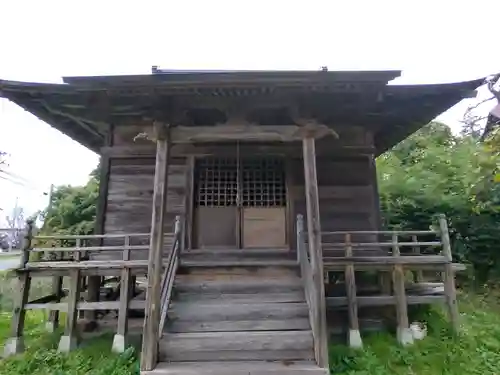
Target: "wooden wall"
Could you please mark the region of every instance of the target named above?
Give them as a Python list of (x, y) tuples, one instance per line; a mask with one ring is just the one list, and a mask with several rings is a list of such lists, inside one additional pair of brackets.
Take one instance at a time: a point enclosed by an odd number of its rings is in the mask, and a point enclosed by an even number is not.
[[(119, 233), (149, 233), (151, 228), (152, 198), (154, 189), (155, 155), (139, 158), (127, 157), (111, 158), (106, 205), (104, 220), (104, 233), (108, 234)], [(186, 192), (188, 177), (188, 168), (187, 157), (171, 157), (169, 163), (169, 172), (167, 198), (167, 210), (165, 220), (165, 233), (173, 232), (175, 216), (185, 214), (186, 200)], [(114, 145), (119, 147), (132, 142), (120, 138), (120, 134), (115, 132)], [(131, 259), (147, 259), (147, 251), (134, 251)], [(137, 239), (132, 244), (147, 244), (147, 238)], [(112, 257), (110, 253), (105, 253), (98, 258)], [(169, 250), (170, 243), (167, 241), (165, 245), (165, 251)], [(121, 258), (121, 254), (117, 254), (114, 258)]]
[[(373, 159), (373, 154), (366, 151), (373, 145), (373, 138), (370, 132), (357, 128), (342, 133), (338, 140), (326, 139), (317, 142), (317, 170), (319, 187), (321, 223), (322, 231), (357, 230), (377, 230), (379, 225), (379, 210)], [(146, 233), (150, 232), (155, 157), (153, 147), (151, 153), (143, 154), (138, 157), (127, 157), (127, 153), (135, 147), (139, 147), (132, 139), (128, 128), (116, 128), (113, 139), (113, 146), (108, 149), (110, 160), (109, 182), (104, 222), (104, 233)], [(164, 230), (171, 233), (175, 216), (189, 211), (188, 194), (193, 164), (189, 161), (192, 154), (198, 156), (223, 153), (227, 156), (228, 146), (201, 146), (193, 148), (196, 152), (190, 153), (184, 148), (172, 155), (169, 170), (167, 213)], [(287, 184), (290, 198), (288, 236), (291, 247), (295, 248), (295, 218), (298, 213), (306, 214), (302, 152), (300, 142), (295, 142), (286, 149), (287, 171)], [(248, 146), (243, 149), (249, 152), (248, 156), (262, 153), (261, 146)], [(266, 152), (281, 154), (284, 144), (273, 146), (266, 146)], [(132, 255), (134, 259), (146, 258), (147, 252)], [(364, 150), (357, 152), (357, 147)], [(190, 231), (189, 224), (185, 227)], [(228, 148), (234, 152), (235, 148)]]
[[(373, 166), (372, 156), (367, 155), (345, 157), (317, 158), (317, 166), (318, 184), (320, 203), (321, 228), (323, 232), (351, 230), (377, 230), (379, 211), (376, 193), (376, 179), (372, 170)], [(303, 162), (300, 158), (290, 161), (292, 175), (290, 179), (290, 190), (293, 215), (302, 214), (306, 217), (306, 211)]]

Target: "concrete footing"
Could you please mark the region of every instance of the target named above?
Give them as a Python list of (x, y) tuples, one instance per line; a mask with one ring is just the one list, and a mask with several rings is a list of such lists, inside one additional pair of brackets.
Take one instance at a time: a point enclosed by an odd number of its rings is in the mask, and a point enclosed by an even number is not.
[(363, 346), (361, 335), (359, 330), (349, 330), (348, 343), (349, 347), (357, 349), (361, 349)]
[(78, 340), (75, 336), (71, 336), (63, 335), (65, 336), (61, 336), (58, 347), (58, 351), (61, 352), (69, 352), (77, 348), (78, 344)]
[(4, 357), (8, 357), (14, 355), (22, 353), (24, 350), (24, 341), (23, 337), (12, 337), (7, 340), (4, 347)]
[(397, 332), (397, 338), (399, 343), (404, 346), (413, 344), (414, 340), (413, 338), (413, 334), (410, 328), (402, 328), (398, 327)]
[(113, 339), (112, 348), (112, 352), (117, 353), (123, 353), (127, 348), (127, 340), (126, 336), (119, 334), (115, 334)]

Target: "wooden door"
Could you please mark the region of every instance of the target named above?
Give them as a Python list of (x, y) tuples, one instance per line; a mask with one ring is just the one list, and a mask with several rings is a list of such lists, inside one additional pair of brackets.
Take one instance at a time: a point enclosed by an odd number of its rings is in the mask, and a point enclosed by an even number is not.
[(277, 158), (263, 158), (243, 159), (241, 168), (242, 172), (241, 184), (242, 188), (242, 230), (242, 247), (247, 248), (277, 248), (286, 246), (286, 194), (284, 160)]
[(237, 203), (238, 189), (238, 181), (236, 160), (231, 158), (204, 158), (198, 160), (195, 167), (195, 197), (194, 214), (195, 218), (194, 229), (196, 234), (195, 243), (197, 248), (234, 248), (239, 246), (239, 211)]
[(239, 248), (274, 248), (286, 246), (287, 221), (286, 214), (286, 192), (284, 163), (282, 159), (261, 157), (257, 158), (232, 159), (228, 158), (208, 158), (198, 160), (195, 170), (195, 198), (194, 212), (195, 220), (194, 227), (196, 235), (196, 248), (218, 248), (222, 247)]

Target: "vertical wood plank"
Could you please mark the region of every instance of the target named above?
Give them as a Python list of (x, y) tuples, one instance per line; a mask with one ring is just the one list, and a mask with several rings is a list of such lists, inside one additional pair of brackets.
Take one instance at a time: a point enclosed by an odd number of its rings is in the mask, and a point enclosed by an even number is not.
[[(70, 279), (67, 314), (66, 317), (64, 334), (60, 339), (58, 349), (61, 352), (68, 352), (77, 348), (78, 342), (77, 322), (78, 314), (78, 309), (77, 309), (81, 291), (81, 274), (79, 269), (72, 269), (70, 272)], [(81, 246), (81, 240), (76, 238), (76, 243), (74, 255), (74, 260), (78, 262), (81, 256), (79, 249)]]
[[(414, 270), (413, 273), (414, 282), (419, 283), (420, 283), (424, 282), (423, 271), (421, 270)], [(416, 245), (412, 246), (412, 251), (414, 255), (421, 255), (420, 248), (420, 246)], [(418, 241), (418, 236), (416, 235), (412, 235), (412, 242), (416, 244)]]
[[(4, 351), (4, 357), (6, 357), (24, 352), (24, 339), (23, 337), (26, 311), (24, 307), (28, 303), (29, 292), (31, 284), (31, 275), (27, 271), (18, 276), (17, 285), (18, 292), (11, 320), (11, 333), (10, 337), (5, 344)], [(29, 259), (29, 251), (32, 247), (33, 231), (33, 221), (28, 220), (26, 226), (23, 241), (23, 246), (20, 263), (20, 267), (24, 268)]]
[[(127, 346), (128, 322), (128, 311), (131, 295), (131, 283), (130, 268), (126, 266), (121, 270), (120, 291), (120, 300), (117, 325), (117, 331), (114, 337), (112, 347), (112, 351), (116, 353), (122, 353), (126, 350)], [(126, 235), (124, 240), (123, 261), (130, 261), (130, 236)]]
[[(396, 301), (397, 323), (397, 338), (399, 343), (406, 345), (413, 343), (413, 338), (412, 333), (409, 327), (409, 323), (407, 307), (404, 272), (402, 265), (396, 264), (393, 269), (393, 281), (394, 293)], [(392, 252), (394, 257), (400, 257), (400, 249), (398, 243), (398, 234), (392, 234)]]
[(303, 139), (303, 149), (304, 169), (306, 200), (306, 204), (308, 231), (309, 252), (311, 260), (311, 265), (314, 283), (316, 300), (314, 313), (318, 326), (318, 336), (315, 345), (315, 357), (319, 367), (328, 368), (328, 344), (326, 314), (323, 260), (322, 251), (318, 188), (316, 162), (315, 142), (314, 138), (307, 137)]
[[(345, 267), (345, 275), (346, 291), (348, 306), (349, 329), (348, 342), (350, 347), (355, 348), (361, 348), (363, 346), (359, 328), (356, 284), (355, 277), (355, 272), (353, 263), (348, 263)], [(345, 234), (345, 255), (347, 259), (353, 256), (351, 234)]]
[[(106, 218), (107, 204), (109, 189), (109, 185), (111, 166), (111, 158), (107, 155), (101, 155), (99, 177), (99, 194), (96, 209), (96, 219), (94, 231), (95, 234), (104, 234), (104, 230)], [(100, 290), (102, 279), (100, 276), (89, 276), (88, 278), (87, 301), (94, 302), (99, 302)], [(90, 331), (97, 328), (97, 317), (98, 311), (89, 310), (84, 312), (86, 321), (84, 329), (86, 331)], [(114, 126), (110, 125), (107, 130), (105, 142), (105, 145), (109, 147), (113, 146), (113, 138)], [(103, 246), (103, 239), (99, 239), (97, 246)]]
[[(59, 310), (53, 310), (49, 312), (48, 322), (47, 320), (45, 327), (47, 332), (55, 332), (59, 327), (60, 314)], [(54, 302), (59, 303), (63, 297), (63, 276), (54, 276), (52, 282), (52, 294), (56, 295)], [(63, 254), (54, 253), (57, 259), (61, 259)]]
[(452, 263), (452, 253), (448, 227), (445, 215), (439, 215), (439, 223), (444, 256), (447, 262), (445, 265), (444, 280), (444, 286), (449, 318), (455, 333), (459, 332), (460, 318), (457, 302), (455, 281)]
[(146, 301), (143, 334), (141, 360), (141, 370), (146, 371), (150, 371), (156, 366), (158, 354), (158, 350), (159, 332), (158, 328), (160, 320), (162, 255), (164, 231), (164, 220), (166, 209), (168, 179), (169, 139), (169, 132), (167, 127), (161, 124), (156, 123), (155, 127), (157, 135), (157, 142), (152, 215), (148, 269)]
[(185, 225), (185, 233), (187, 248), (192, 249), (194, 245), (193, 242), (193, 230), (194, 218), (193, 214), (194, 210), (194, 184), (195, 162), (195, 156), (189, 156), (187, 160), (187, 179), (186, 181), (187, 185), (185, 199), (186, 206)]

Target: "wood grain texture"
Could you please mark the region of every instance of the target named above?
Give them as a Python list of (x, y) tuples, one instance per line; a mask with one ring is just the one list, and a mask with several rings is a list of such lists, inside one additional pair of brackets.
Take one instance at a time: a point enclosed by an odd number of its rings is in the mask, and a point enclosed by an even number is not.
[(159, 332), (158, 328), (160, 321), (161, 297), (161, 278), (163, 251), (163, 243), (165, 220), (165, 213), (168, 202), (168, 181), (169, 173), (168, 169), (169, 163), (169, 141), (168, 134), (165, 138), (157, 140), (157, 150), (154, 183), (153, 206), (151, 220), (151, 229), (150, 246), (148, 264), (148, 272), (145, 315), (141, 355), (141, 370), (151, 370), (156, 366), (158, 355)]
[(314, 289), (315, 303), (311, 304), (313, 314), (315, 315), (314, 320), (317, 325), (317, 335), (315, 338), (315, 356), (317, 363), (320, 367), (328, 368), (328, 346), (325, 295), (324, 282), (324, 275), (321, 232), (321, 225), (316, 162), (315, 143), (314, 139), (308, 138), (303, 139), (303, 153), (305, 184), (308, 230), (307, 228), (309, 251)]

